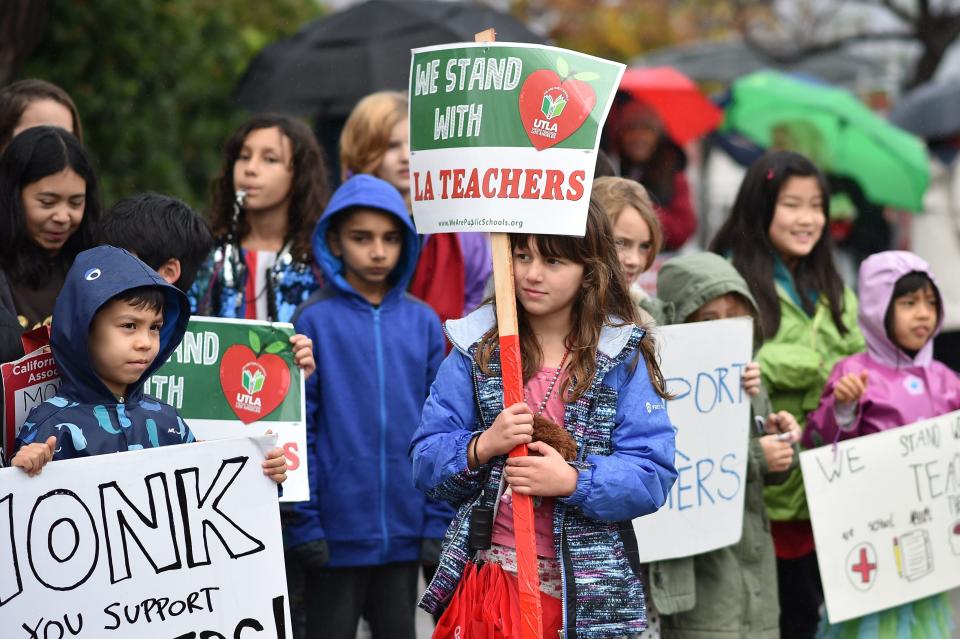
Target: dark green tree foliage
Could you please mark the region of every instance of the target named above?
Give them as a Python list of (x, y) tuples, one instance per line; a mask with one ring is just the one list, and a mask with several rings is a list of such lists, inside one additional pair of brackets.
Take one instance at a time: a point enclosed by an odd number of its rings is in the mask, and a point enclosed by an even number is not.
[(60, 0), (54, 3), (47, 33), (18, 77), (39, 77), (60, 85), (72, 95), (82, 116), (86, 146), (95, 154), (106, 205), (138, 191), (152, 190), (180, 197), (203, 211), (207, 206), (209, 183), (219, 169), (221, 144), (246, 115), (232, 101), (233, 88), (254, 55), (273, 40), (294, 33), (306, 21), (320, 14), (317, 0), (272, 0), (258, 3), (239, 0)]

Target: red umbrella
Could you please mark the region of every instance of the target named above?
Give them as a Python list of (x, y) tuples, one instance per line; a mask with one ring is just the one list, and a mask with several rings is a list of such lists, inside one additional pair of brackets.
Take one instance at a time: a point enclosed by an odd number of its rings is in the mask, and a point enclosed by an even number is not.
[(677, 144), (682, 145), (717, 128), (723, 118), (723, 112), (701, 93), (695, 83), (686, 76), (671, 67), (628, 68), (621, 78), (620, 89), (653, 109), (664, 124), (666, 132)]

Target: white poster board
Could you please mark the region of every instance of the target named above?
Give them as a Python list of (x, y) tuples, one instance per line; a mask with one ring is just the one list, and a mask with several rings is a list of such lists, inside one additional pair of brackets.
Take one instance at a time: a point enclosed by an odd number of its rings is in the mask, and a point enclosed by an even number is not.
[(750, 401), (742, 387), (742, 374), (752, 352), (753, 326), (751, 319), (730, 319), (716, 321), (658, 327), (656, 338), (668, 391), (675, 395), (666, 408), (676, 430), (676, 464), (678, 476), (665, 505), (655, 513), (632, 520), (638, 542), (640, 562), (647, 562), (699, 554), (736, 543), (741, 538), (750, 423)]
[(216, 639), (238, 637), (290, 639), (289, 616), (276, 484), (264, 476), (260, 467), (265, 451), (277, 445), (275, 436), (197, 443), (53, 462), (34, 478), (16, 468), (0, 469), (0, 634), (4, 637), (105, 639), (131, 637), (143, 639)]
[(833, 624), (960, 587), (960, 410), (930, 420), (845, 441), (800, 453), (800, 460), (811, 517), (829, 620)]

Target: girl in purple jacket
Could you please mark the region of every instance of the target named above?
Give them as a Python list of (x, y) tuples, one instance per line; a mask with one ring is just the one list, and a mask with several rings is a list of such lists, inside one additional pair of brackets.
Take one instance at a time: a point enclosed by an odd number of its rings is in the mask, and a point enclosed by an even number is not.
[[(943, 324), (943, 308), (940, 294), (928, 264), (911, 252), (888, 251), (873, 255), (862, 263), (859, 276), (859, 324), (867, 345), (867, 352), (850, 356), (836, 363), (823, 393), (819, 407), (809, 415), (804, 437), (806, 446), (816, 446), (891, 429), (960, 409), (960, 378), (947, 366), (933, 359), (933, 339)], [(823, 637), (880, 637), (884, 628), (897, 628), (897, 637), (949, 637), (954, 622), (946, 594), (942, 594), (833, 626), (826, 624), (821, 633)]]

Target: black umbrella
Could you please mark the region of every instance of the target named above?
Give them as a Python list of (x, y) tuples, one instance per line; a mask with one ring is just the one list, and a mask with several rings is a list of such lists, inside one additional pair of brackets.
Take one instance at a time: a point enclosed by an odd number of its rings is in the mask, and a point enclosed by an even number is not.
[(499, 41), (542, 43), (543, 39), (534, 34), (515, 18), (480, 4), (421, 0), (409, 1), (371, 0), (309, 23), (293, 36), (269, 45), (253, 60), (240, 81), (235, 94), (239, 105), (256, 112), (275, 111), (320, 118), (345, 117), (360, 98), (379, 89), (407, 89), (411, 48), (456, 42), (472, 41), (475, 33), (493, 26)]
[(903, 96), (890, 113), (890, 120), (895, 124), (927, 140), (932, 140), (949, 137), (960, 133), (960, 82), (955, 81), (948, 83), (928, 83), (920, 86)]

